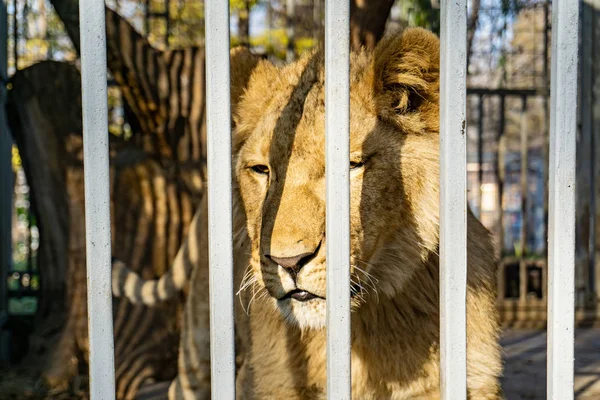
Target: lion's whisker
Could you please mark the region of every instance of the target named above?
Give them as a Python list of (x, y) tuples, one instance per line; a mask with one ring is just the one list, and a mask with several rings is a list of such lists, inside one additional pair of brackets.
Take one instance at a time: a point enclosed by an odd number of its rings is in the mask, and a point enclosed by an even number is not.
[[(255, 300), (257, 295), (262, 292), (263, 288), (262, 288), (257, 291), (254, 291), (253, 289), (253, 294), (249, 302), (248, 303), (248, 312), (250, 309), (251, 305)], [(255, 287), (256, 285), (252, 286)]]
[[(377, 284), (379, 280), (366, 271), (362, 269), (356, 265), (354, 265), (354, 267), (358, 273), (355, 273), (359, 280), (360, 278), (359, 273), (363, 274), (366, 278), (365, 285), (372, 289), (372, 290), (375, 294), (378, 304), (379, 302), (379, 294), (377, 288)], [(357, 260), (362, 261), (362, 260), (357, 259)]]

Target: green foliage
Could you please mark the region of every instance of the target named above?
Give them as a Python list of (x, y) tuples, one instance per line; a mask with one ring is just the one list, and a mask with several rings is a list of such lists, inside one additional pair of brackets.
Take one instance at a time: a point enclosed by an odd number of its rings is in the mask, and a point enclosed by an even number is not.
[(514, 252), (515, 256), (518, 258), (522, 258), (524, 254), (524, 252), (522, 247), (520, 243), (515, 243), (513, 244)]
[(437, 34), (439, 34), (440, 24), (440, 10), (432, 7), (430, 0), (411, 0), (400, 2), (402, 14), (406, 19), (409, 26), (416, 26), (425, 28), (431, 30)]
[(296, 39), (295, 44), (295, 48), (296, 54), (300, 54), (306, 51), (311, 49), (316, 45), (316, 41), (315, 38), (309, 37), (304, 37)]
[(33, 315), (37, 311), (38, 301), (37, 297), (29, 296), (18, 298), (9, 298), (8, 303), (8, 310), (9, 314), (14, 315)]
[(259, 0), (230, 0), (230, 10), (233, 11), (237, 11), (241, 10), (246, 9), (247, 5), (250, 9), (258, 4)]
[[(171, 18), (170, 25), (171, 30), (169, 48), (183, 48), (195, 45), (202, 45), (204, 40), (204, 2), (198, 1), (186, 1), (178, 5), (178, 2), (170, 2), (171, 6), (170, 13)], [(166, 25), (163, 29), (166, 29)]]
[(12, 164), (13, 172), (15, 172), (16, 174), (17, 169), (21, 168), (22, 164), (22, 160), (19, 153), (18, 149), (14, 144), (12, 147)]
[[(267, 54), (284, 61), (286, 57), (286, 52), (289, 40), (287, 33), (285, 28), (279, 28), (270, 30), (259, 36), (252, 36), (250, 39), (250, 46), (256, 48), (261, 48), (265, 50)], [(297, 37), (294, 44), (296, 54), (300, 54), (314, 47), (317, 41), (312, 37)], [(241, 44), (238, 37), (232, 35), (231, 40), (231, 48)]]

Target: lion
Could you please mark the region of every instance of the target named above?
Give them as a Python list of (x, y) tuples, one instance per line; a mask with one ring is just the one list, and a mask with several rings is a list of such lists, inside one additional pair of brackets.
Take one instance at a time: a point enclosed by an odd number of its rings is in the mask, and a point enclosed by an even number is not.
[[(439, 39), (432, 33), (418, 27), (385, 37), (372, 52), (363, 51), (351, 54), (350, 128), (351, 260), (351, 352), (352, 394), (355, 399), (435, 399), (440, 397), (439, 291)], [(240, 301), (235, 310), (236, 340), (236, 388), (238, 399), (326, 399), (326, 334), (325, 115), (323, 50), (316, 50), (287, 65), (279, 67), (237, 48), (232, 53), (234, 256), (234, 273)], [(149, 304), (153, 293), (163, 299), (182, 287), (191, 273), (179, 355), (179, 374), (170, 387), (169, 398), (201, 399), (210, 397), (209, 315), (207, 201), (204, 197), (172, 273), (162, 281), (142, 282), (123, 267), (115, 269), (115, 293)], [(467, 386), (469, 399), (498, 399), (503, 397), (499, 382), (502, 371), (496, 298), (496, 255), (491, 235), (468, 210), (467, 343)]]

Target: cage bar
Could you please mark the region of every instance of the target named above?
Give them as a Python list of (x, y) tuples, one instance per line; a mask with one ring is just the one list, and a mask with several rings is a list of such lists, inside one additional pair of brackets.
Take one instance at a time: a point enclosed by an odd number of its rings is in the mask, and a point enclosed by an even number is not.
[(551, 103), (550, 116), (549, 192), (548, 301), (548, 321), (547, 394), (549, 399), (564, 400), (574, 399), (574, 316), (575, 268), (576, 141), (577, 131), (576, 121), (577, 115), (578, 44), (579, 0), (562, 0), (552, 2)]
[(79, 9), (80, 21), (82, 101), (84, 162), (86, 249), (88, 306), (90, 395), (92, 400), (115, 399), (114, 352), (111, 280), (111, 246), (109, 168), (108, 127), (106, 40), (105, 33), (105, 7), (103, 0), (81, 0)]
[(442, 0), (441, 5), (440, 94), (440, 298), (440, 382), (442, 399), (466, 399), (466, 297), (467, 251), (466, 247), (467, 231), (466, 214), (467, 208), (466, 133), (466, 37), (467, 5), (466, 0), (449, 1)]
[(231, 164), (230, 64), (229, 1), (207, 0), (205, 3), (206, 73), (207, 137), (208, 206), (209, 212), (208, 219), (209, 259), (210, 323), (211, 377), (212, 398), (217, 400), (222, 399), (233, 400), (235, 396), (235, 369), (233, 279)]
[(349, 1), (327, 0), (325, 12), (325, 25), (326, 143), (326, 209), (327, 255), (327, 391), (328, 399), (351, 399), (350, 346), (350, 224), (349, 220), (350, 206), (349, 151), (349, 111), (349, 54), (350, 50), (349, 35)]

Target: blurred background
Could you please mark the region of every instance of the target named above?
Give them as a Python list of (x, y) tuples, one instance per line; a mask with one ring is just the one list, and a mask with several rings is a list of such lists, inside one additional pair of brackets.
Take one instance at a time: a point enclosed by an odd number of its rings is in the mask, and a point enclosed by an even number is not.
[[(0, 278), (0, 398), (87, 398), (87, 333), (80, 80), (78, 60), (78, 0), (5, 0), (0, 15), (0, 70), (6, 108), (0, 112)], [(545, 362), (548, 152), (551, 39), (551, 0), (470, 0), (468, 11), (468, 200), (473, 211), (496, 238), (500, 260), (498, 306), (505, 331), (507, 378), (514, 382), (507, 392), (508, 398), (545, 398)], [(113, 253), (147, 278), (161, 276), (174, 258), (203, 190), (205, 152), (203, 79), (204, 9), (202, 0), (107, 0), (107, 28)], [(576, 321), (578, 328), (578, 378), (575, 388), (579, 397), (600, 398), (600, 355), (597, 332), (600, 241), (597, 232), (600, 179), (600, 137), (600, 0), (581, 0), (577, 178)], [(179, 299), (151, 309), (114, 299), (117, 386), (118, 398), (136, 398), (142, 386), (171, 379), (175, 374), (180, 315), (186, 292)], [(242, 44), (278, 63), (291, 61), (323, 39), (324, 0), (231, 0), (231, 46)], [(439, 33), (439, 0), (351, 0), (351, 38), (353, 48), (373, 47), (386, 32), (419, 25)]]

